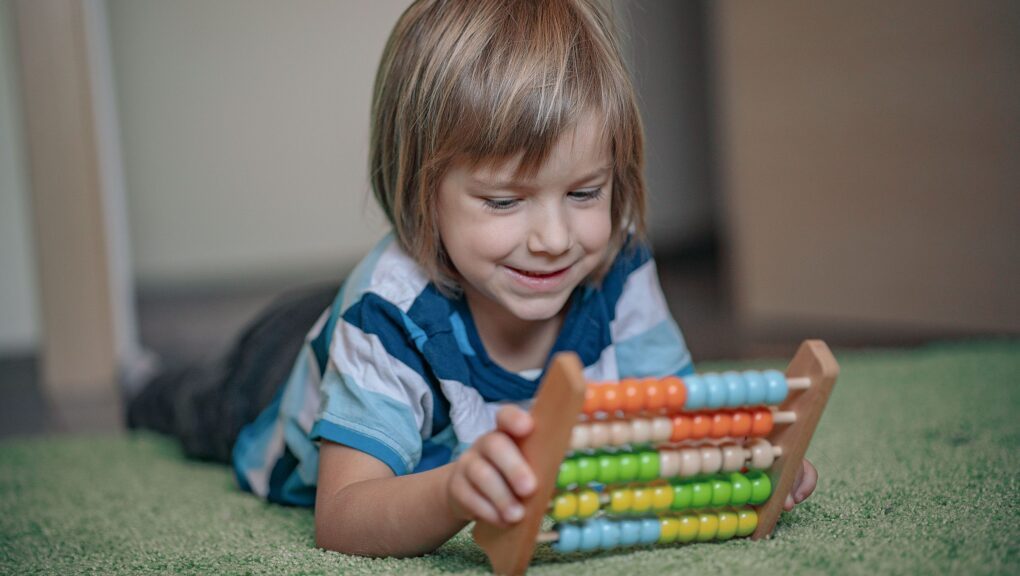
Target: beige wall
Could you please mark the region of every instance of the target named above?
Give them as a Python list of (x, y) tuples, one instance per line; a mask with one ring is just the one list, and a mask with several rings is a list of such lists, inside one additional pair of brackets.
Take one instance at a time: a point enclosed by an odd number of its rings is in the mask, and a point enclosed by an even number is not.
[(367, 163), (368, 116), (373, 77), (387, 34), (407, 3), (399, 0), (313, 1), (294, 3), (269, 0), (181, 0), (109, 0), (111, 42), (120, 111), (135, 276), (141, 285), (190, 285), (264, 279), (300, 282), (335, 276), (364, 253), (384, 233), (384, 219), (368, 198)]
[(11, 4), (9, 0), (0, 0), (0, 272), (0, 353), (24, 353), (35, 347), (39, 337), (38, 316), (28, 187), (26, 170), (15, 33)]
[(795, 323), (816, 327), (891, 326), (924, 331), (1020, 331), (1020, 4), (1012, 1), (878, 0), (744, 2), (734, 0), (713, 4), (721, 104), (723, 176), (737, 305), (745, 321), (760, 328)]

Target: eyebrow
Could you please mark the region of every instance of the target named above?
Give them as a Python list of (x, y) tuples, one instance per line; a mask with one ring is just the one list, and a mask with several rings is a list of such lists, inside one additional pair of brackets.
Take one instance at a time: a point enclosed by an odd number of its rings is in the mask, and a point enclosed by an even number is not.
[[(470, 179), (473, 184), (481, 187), (495, 189), (512, 189), (531, 190), (535, 187), (523, 182), (512, 179), (507, 179), (489, 180), (471, 176)], [(609, 163), (590, 173), (574, 180), (572, 186), (574, 186), (608, 175), (613, 167)]]

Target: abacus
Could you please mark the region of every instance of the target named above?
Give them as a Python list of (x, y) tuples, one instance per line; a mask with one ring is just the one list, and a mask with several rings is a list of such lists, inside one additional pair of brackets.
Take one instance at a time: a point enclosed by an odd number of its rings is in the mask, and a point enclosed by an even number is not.
[[(823, 341), (809, 339), (801, 345), (784, 374), (776, 370), (712, 373), (691, 376), (623, 380), (619, 382), (586, 383), (577, 355), (562, 352), (552, 361), (531, 410), (536, 429), (519, 446), (538, 479), (538, 489), (524, 501), (525, 516), (507, 530), (478, 521), (473, 536), (486, 553), (497, 574), (524, 573), (537, 545), (550, 545), (558, 552), (592, 551), (637, 546), (726, 540), (737, 537), (764, 538), (772, 533), (839, 372), (838, 364)], [(539, 533), (545, 516), (557, 522), (551, 531)]]

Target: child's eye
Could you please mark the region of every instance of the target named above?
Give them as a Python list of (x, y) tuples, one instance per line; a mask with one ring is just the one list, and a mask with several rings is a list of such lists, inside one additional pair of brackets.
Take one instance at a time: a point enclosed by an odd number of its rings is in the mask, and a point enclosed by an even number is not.
[(598, 199), (602, 196), (603, 190), (601, 187), (596, 188), (573, 191), (567, 194), (572, 199), (580, 201), (592, 201)]
[(484, 200), (484, 204), (487, 209), (498, 211), (507, 210), (511, 209), (519, 203), (519, 199), (515, 198), (488, 198)]

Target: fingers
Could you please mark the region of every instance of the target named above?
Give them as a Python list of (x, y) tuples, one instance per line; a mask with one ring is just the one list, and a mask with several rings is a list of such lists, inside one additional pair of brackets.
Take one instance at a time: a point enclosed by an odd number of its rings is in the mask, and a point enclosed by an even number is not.
[(805, 459), (801, 467), (797, 472), (791, 493), (787, 495), (784, 501), (784, 510), (790, 511), (798, 504), (802, 502), (812, 493), (816, 486), (818, 477), (817, 470), (809, 461)]
[(805, 459), (801, 469), (802, 478), (795, 486), (793, 494), (794, 500), (798, 503), (803, 501), (812, 494), (816, 486), (818, 478), (817, 470), (809, 461)]
[[(474, 446), (459, 459), (450, 488), (455, 501), (470, 517), (503, 526), (522, 520), (525, 511), (519, 499), (530, 496), (538, 485), (531, 468), (527, 464), (513, 440), (505, 433), (497, 431), (486, 435), (476, 441)], [(531, 426), (530, 419), (523, 423), (525, 428)], [(510, 419), (516, 418), (511, 414)]]
[(534, 425), (533, 419), (529, 413), (516, 405), (510, 404), (501, 408), (497, 414), (497, 429), (515, 438), (521, 439), (531, 433)]
[(483, 496), (465, 474), (458, 473), (451, 476), (449, 490), (451, 498), (460, 512), (456, 515), (467, 520), (482, 520), (491, 524), (501, 526), (505, 525), (499, 512), (487, 498)]

